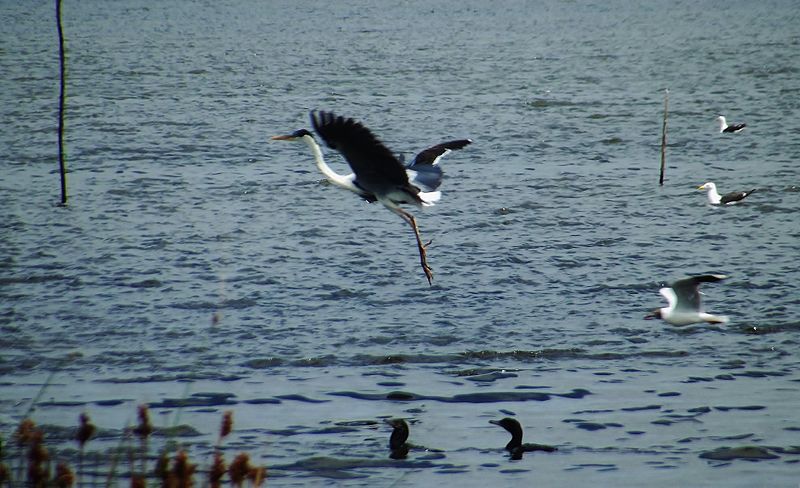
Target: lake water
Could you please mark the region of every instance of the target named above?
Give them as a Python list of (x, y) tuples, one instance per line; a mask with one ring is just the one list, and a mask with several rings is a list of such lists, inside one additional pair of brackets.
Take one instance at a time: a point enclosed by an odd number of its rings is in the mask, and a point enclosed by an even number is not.
[[(67, 145), (70, 205), (58, 208), (57, 137), (58, 53), (53, 3), (5, 2), (0, 50), (0, 209), (0, 428), (7, 439), (41, 391), (32, 418), (45, 428), (54, 457), (75, 460), (71, 432), (81, 412), (89, 413), (102, 434), (87, 446), (95, 471), (108, 471), (106, 451), (126, 442), (121, 429), (136, 422), (136, 405), (150, 404), (154, 424), (188, 426), (177, 438), (205, 470), (223, 410), (233, 410), (236, 430), (223, 446), (228, 460), (242, 450), (269, 469), (270, 486), (513, 486), (797, 486), (800, 476), (800, 270), (800, 10), (793, 1), (644, 2), (510, 1), (299, 2), (230, 0), (219, 2), (65, 2), (63, 15), (68, 51)], [(362, 122), (392, 149), (407, 156), (443, 140), (470, 137), (475, 143), (444, 158), (443, 200), (416, 213), (435, 278), (430, 288), (419, 267), (413, 235), (399, 217), (324, 183), (305, 145), (271, 142), (268, 137), (308, 127), (311, 109), (331, 110)], [(658, 287), (682, 276), (709, 272), (729, 274), (728, 281), (703, 286), (706, 309), (732, 317), (729, 325), (677, 327), (642, 317), (663, 304)], [(519, 418), (527, 440), (556, 445), (559, 450), (510, 461), (503, 449), (509, 434), (487, 421), (508, 416)], [(414, 446), (406, 460), (389, 460), (387, 417), (407, 418)], [(715, 180), (722, 192), (758, 188), (742, 205), (712, 208), (696, 186)], [(657, 185), (665, 88), (670, 92), (665, 186)], [(714, 119), (720, 114), (749, 126), (737, 135), (718, 135)], [(341, 173), (348, 166), (330, 149), (326, 159)], [(737, 459), (747, 446), (762, 459)], [(185, 396), (195, 404), (176, 408)]]

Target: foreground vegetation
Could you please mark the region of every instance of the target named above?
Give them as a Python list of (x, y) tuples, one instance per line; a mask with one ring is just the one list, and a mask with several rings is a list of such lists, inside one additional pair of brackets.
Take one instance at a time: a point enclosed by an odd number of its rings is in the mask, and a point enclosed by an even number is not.
[(66, 488), (76, 486), (118, 486), (128, 480), (132, 488), (143, 488), (148, 486), (158, 486), (166, 488), (186, 488), (198, 486), (215, 488), (227, 483), (235, 487), (249, 486), (260, 487), (266, 482), (267, 470), (262, 466), (251, 466), (248, 453), (240, 453), (227, 465), (222, 450), (223, 442), (233, 429), (233, 412), (224, 412), (212, 458), (205, 469), (198, 469), (198, 464), (190, 459), (185, 449), (177, 447), (170, 449), (170, 442), (154, 456), (150, 456), (149, 440), (154, 431), (147, 406), (140, 405), (137, 412), (138, 422), (136, 426), (125, 429), (119, 448), (104, 455), (102, 474), (95, 470), (91, 474), (91, 482), (83, 482), (90, 474), (84, 471), (85, 448), (95, 435), (97, 430), (86, 413), (81, 413), (74, 439), (78, 447), (77, 459), (68, 460), (66, 455), (57, 455), (48, 449), (44, 431), (28, 416), (22, 420), (8, 440), (0, 438), (0, 488), (24, 486), (38, 488), (53, 487)]

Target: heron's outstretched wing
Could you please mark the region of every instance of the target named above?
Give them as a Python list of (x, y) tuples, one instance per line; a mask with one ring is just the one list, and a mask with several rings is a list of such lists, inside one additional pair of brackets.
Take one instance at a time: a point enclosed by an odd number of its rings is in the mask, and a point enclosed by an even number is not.
[(404, 167), (388, 148), (381, 143), (367, 128), (354, 120), (323, 111), (317, 112), (313, 111), (311, 115), (311, 121), (315, 130), (328, 146), (340, 152), (354, 171), (357, 184), (369, 192), (381, 193), (390, 188), (403, 187), (408, 187), (408, 179)]
[(407, 165), (406, 169), (411, 183), (419, 187), (423, 190), (429, 192), (436, 191), (442, 182), (443, 173), (438, 164), (442, 157), (443, 157), (453, 150), (461, 149), (472, 142), (469, 138), (462, 140), (455, 140), (441, 143), (426, 149), (417, 154), (413, 160)]
[(719, 282), (727, 277), (723, 275), (702, 275), (683, 279), (674, 282), (671, 286), (677, 297), (676, 310), (697, 311), (701, 310), (699, 287), (701, 283), (712, 282)]
[(455, 140), (441, 143), (428, 148), (418, 153), (408, 166), (410, 168), (414, 166), (429, 165), (437, 165), (442, 157), (451, 151), (460, 149), (472, 143), (471, 139), (465, 139), (463, 140)]

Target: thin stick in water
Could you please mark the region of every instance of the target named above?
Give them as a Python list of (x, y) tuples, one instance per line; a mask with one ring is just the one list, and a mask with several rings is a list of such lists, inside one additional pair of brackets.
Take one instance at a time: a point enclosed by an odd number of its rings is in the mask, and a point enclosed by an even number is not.
[(59, 105), (58, 148), (61, 183), (61, 205), (67, 205), (66, 167), (64, 153), (64, 118), (66, 74), (65, 47), (61, 17), (61, 10), (62, 0), (56, 0), (56, 15), (59, 43), (60, 77)]
[(663, 187), (664, 179), (666, 156), (666, 145), (667, 129), (668, 107), (668, 89), (665, 89), (664, 107), (664, 111), (662, 127), (661, 154), (661, 161), (660, 170), (659, 185)]

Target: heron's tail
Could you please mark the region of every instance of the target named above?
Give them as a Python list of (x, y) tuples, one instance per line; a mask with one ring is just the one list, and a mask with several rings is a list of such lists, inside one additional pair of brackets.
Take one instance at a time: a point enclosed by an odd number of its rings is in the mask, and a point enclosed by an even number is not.
[(431, 192), (422, 192), (418, 193), (418, 197), (419, 197), (421, 201), (423, 206), (431, 206), (435, 204), (441, 197), (441, 191), (433, 191)]

